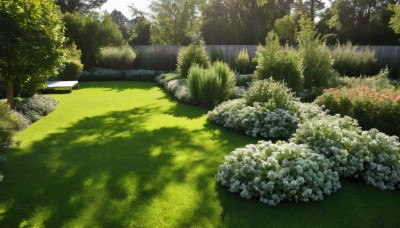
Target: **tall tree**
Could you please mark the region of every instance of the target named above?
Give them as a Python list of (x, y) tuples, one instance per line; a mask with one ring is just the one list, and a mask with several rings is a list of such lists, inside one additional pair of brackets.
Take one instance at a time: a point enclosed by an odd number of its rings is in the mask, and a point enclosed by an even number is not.
[(400, 3), (396, 3), (398, 4), (394, 4), (390, 5), (390, 9), (393, 13), (393, 15), (390, 20), (390, 26), (394, 31), (395, 33), (400, 34)]
[(96, 9), (100, 8), (103, 4), (107, 2), (107, 0), (55, 0), (55, 3), (60, 6), (60, 10), (61, 9), (63, 13), (68, 12), (72, 12), (76, 11), (77, 12), (86, 13), (94, 9)]
[(133, 3), (129, 6), (133, 20), (130, 20), (131, 30), (131, 36), (129, 39), (129, 43), (131, 46), (138, 45), (149, 45), (150, 43), (150, 32), (151, 24), (147, 17), (146, 13), (137, 9), (135, 5)]
[(121, 12), (117, 10), (113, 10), (110, 15), (114, 23), (117, 24), (121, 32), (124, 39), (127, 40), (131, 35), (131, 24), (129, 19)]
[(100, 15), (100, 14), (82, 15), (76, 12), (72, 13), (66, 13), (63, 19), (65, 23), (66, 30), (65, 35), (69, 38), (71, 42), (75, 42), (77, 46), (82, 52), (82, 61), (85, 67), (92, 67), (96, 64), (101, 47), (108, 46), (113, 46), (121, 45), (124, 41), (121, 33), (116, 24), (112, 20), (109, 14)]
[(55, 75), (55, 71), (61, 62), (63, 54), (63, 45), (64, 41), (63, 26), (55, 5), (52, 0), (10, 0), (6, 1), (0, 1), (0, 80), (5, 81), (7, 97), (8, 103), (13, 107), (14, 101), (13, 81), (17, 80), (23, 83), (29, 83), (35, 87), (43, 85), (45, 79), (52, 75)]
[(187, 44), (191, 42), (191, 37), (198, 36), (201, 25), (201, 11), (200, 13), (201, 5), (205, 2), (202, 0), (153, 0), (151, 3), (150, 8), (152, 12), (151, 42), (154, 44)]
[(392, 14), (389, 10), (388, 5), (393, 2), (397, 2), (394, 0), (360, 0), (356, 1), (352, 0), (335, 0), (329, 10), (331, 11), (331, 17), (328, 22), (330, 26), (336, 29), (340, 41), (346, 42), (345, 41), (350, 40), (354, 43), (363, 44), (386, 44), (397, 43), (397, 38), (394, 32), (389, 28), (388, 24)]
[(204, 13), (205, 20), (202, 29), (204, 38), (207, 44), (257, 44), (263, 42), (267, 33), (273, 29), (275, 20), (289, 14), (293, 4), (294, 0), (270, 0), (261, 6), (257, 2), (256, 0), (212, 0)]

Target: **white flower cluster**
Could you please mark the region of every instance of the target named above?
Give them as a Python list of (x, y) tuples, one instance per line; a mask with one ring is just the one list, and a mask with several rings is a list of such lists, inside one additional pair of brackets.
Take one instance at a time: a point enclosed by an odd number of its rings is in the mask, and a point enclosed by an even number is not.
[(300, 119), (290, 114), (290, 111), (281, 109), (269, 110), (262, 105), (262, 103), (254, 103), (253, 106), (246, 106), (244, 99), (233, 100), (224, 102), (208, 113), (209, 122), (210, 121), (228, 128), (232, 128), (236, 130), (245, 132), (249, 136), (256, 137), (260, 136), (269, 139), (289, 139), (296, 130)]
[(357, 121), (349, 117), (331, 116), (327, 115), (321, 118), (314, 118), (301, 124), (294, 136), (292, 142), (303, 144), (307, 144), (317, 153), (322, 154), (332, 161), (334, 171), (335, 169), (341, 176), (350, 177), (357, 177), (364, 168), (364, 159), (366, 159), (366, 147), (356, 138), (361, 131), (358, 126)]
[(284, 200), (307, 202), (311, 200), (320, 200), (324, 199), (324, 195), (329, 195), (340, 188), (339, 177), (338, 173), (330, 169), (330, 161), (318, 154), (314, 153), (305, 145), (298, 145), (293, 143), (289, 143), (278, 141), (275, 145), (271, 142), (260, 141), (257, 145), (249, 145), (244, 148), (237, 149), (230, 153), (219, 168), (216, 178), (223, 185), (227, 186), (231, 192), (240, 193), (241, 197), (248, 198), (259, 197), (261, 201), (270, 205), (275, 205)]
[(308, 144), (311, 149), (316, 153), (322, 154), (332, 162), (334, 170), (338, 172), (341, 176), (350, 177), (355, 177), (362, 176), (366, 183), (384, 190), (393, 190), (400, 187), (400, 143), (397, 137), (391, 137), (374, 129), (367, 131), (361, 131), (356, 120), (349, 117), (332, 116), (326, 115), (325, 117), (312, 119), (300, 125), (297, 131), (291, 141), (295, 143), (301, 143)]
[(361, 139), (368, 148), (369, 158), (362, 175), (367, 184), (374, 186), (382, 190), (393, 190), (396, 188), (400, 188), (400, 143), (397, 136), (392, 136), (392, 137), (382, 133), (375, 129), (373, 129), (367, 132), (362, 132)]

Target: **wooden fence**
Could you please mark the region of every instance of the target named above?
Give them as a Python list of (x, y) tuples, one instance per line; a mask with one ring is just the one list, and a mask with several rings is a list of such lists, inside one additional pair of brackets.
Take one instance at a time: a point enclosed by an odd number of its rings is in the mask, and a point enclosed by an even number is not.
[[(143, 67), (151, 66), (159, 66), (160, 69), (174, 69), (176, 65), (177, 57), (179, 50), (182, 46), (172, 45), (151, 45), (147, 46), (136, 46), (137, 60), (139, 65)], [(375, 50), (377, 58), (382, 65), (388, 65), (392, 68), (400, 68), (400, 46), (360, 46), (361, 49), (369, 47), (370, 49)], [(248, 51), (249, 55), (253, 58), (257, 49), (257, 45), (207, 45), (206, 49), (210, 54), (213, 50), (222, 51), (225, 61), (231, 64), (233, 64), (236, 57), (240, 51), (244, 49)]]

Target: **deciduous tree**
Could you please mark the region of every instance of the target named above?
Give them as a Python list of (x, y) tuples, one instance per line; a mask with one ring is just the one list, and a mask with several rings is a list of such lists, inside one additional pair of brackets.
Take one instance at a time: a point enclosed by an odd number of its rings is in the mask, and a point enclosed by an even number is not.
[(63, 44), (65, 39), (63, 33), (63, 25), (59, 16), (58, 7), (50, 0), (9, 0), (0, 2), (0, 79), (5, 81), (6, 85), (7, 97), (8, 103), (13, 107), (14, 99), (13, 83), (18, 80), (24, 86), (30, 86), (36, 89), (43, 85), (45, 79), (55, 74), (58, 67), (62, 60), (63, 54)]
[(89, 12), (94, 9), (100, 8), (103, 4), (107, 2), (107, 0), (55, 0), (55, 3), (61, 7), (62, 12), (78, 12), (85, 13)]

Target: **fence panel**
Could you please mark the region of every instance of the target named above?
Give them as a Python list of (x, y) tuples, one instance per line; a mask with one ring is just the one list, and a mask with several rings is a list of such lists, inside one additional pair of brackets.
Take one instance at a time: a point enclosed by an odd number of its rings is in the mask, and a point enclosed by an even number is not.
[[(181, 46), (175, 45), (146, 45), (144, 46), (137, 46), (135, 47), (137, 55), (137, 64), (143, 67), (157, 68), (165, 70), (172, 70), (176, 68), (177, 55)], [(368, 47), (375, 50), (377, 57), (379, 61), (382, 65), (389, 65), (392, 70), (400, 71), (400, 46), (360, 46), (361, 49)], [(206, 49), (208, 53), (211, 53), (212, 49), (222, 51), (224, 58), (224, 60), (230, 64), (233, 64), (236, 57), (240, 51), (244, 49), (247, 50), (251, 58), (254, 57), (257, 49), (257, 45), (206, 45)]]

